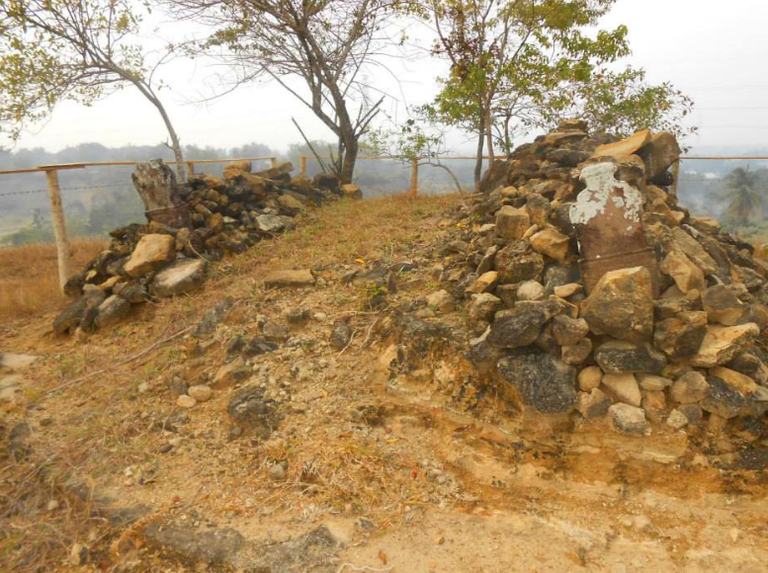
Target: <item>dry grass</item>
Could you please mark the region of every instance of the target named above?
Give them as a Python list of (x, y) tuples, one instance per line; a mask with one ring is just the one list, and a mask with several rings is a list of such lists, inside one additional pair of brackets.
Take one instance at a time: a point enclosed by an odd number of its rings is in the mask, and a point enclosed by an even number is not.
[[(0, 249), (0, 318), (14, 318), (42, 313), (61, 307), (67, 300), (59, 289), (56, 248), (54, 244), (32, 244), (18, 247), (4, 248)], [(73, 241), (74, 258), (73, 269), (78, 270), (105, 247), (106, 241), (102, 239), (86, 238)]]

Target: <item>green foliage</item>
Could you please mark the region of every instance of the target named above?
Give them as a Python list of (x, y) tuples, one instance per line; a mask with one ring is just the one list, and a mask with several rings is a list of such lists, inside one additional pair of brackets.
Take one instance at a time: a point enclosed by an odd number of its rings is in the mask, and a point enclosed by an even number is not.
[(620, 72), (610, 71), (606, 66), (629, 54), (626, 25), (587, 34), (586, 30), (598, 26), (600, 18), (610, 10), (616, 0), (431, 0), (426, 2), (440, 36), (432, 51), (446, 58), (451, 64), (448, 75), (440, 79), (441, 89), (434, 101), (420, 109), (421, 115), (430, 121), (460, 128), (478, 136), (478, 155), (482, 156), (484, 136), (509, 153), (514, 138), (533, 127), (548, 127), (563, 118), (579, 116), (590, 120), (595, 127), (628, 134), (640, 127), (670, 130), (682, 134), (679, 122), (691, 109), (692, 101), (669, 84), (646, 85), (644, 70), (628, 68)]
[(724, 189), (721, 195), (721, 199), (728, 200), (729, 204), (725, 212), (724, 220), (727, 226), (732, 227), (747, 225), (752, 222), (760, 221), (764, 219), (763, 201), (761, 196), (766, 190), (766, 185), (761, 179), (758, 173), (752, 172), (744, 168), (740, 167), (733, 170), (726, 178), (724, 182)]
[(18, 0), (0, 4), (0, 20), (3, 24), (3, 33), (0, 37), (0, 132), (14, 140), (18, 138), (25, 124), (45, 119), (59, 101), (72, 100), (88, 106), (110, 91), (122, 88), (131, 75), (140, 79), (145, 72), (142, 52), (138, 45), (128, 43), (127, 38), (138, 31), (140, 19), (132, 10), (132, 3), (128, 0)]

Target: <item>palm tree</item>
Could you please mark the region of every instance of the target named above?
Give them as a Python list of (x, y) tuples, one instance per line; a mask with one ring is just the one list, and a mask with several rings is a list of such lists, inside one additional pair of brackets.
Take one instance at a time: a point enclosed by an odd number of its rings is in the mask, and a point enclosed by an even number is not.
[(750, 172), (748, 168), (739, 167), (733, 170), (724, 180), (724, 191), (721, 198), (730, 201), (725, 213), (726, 219), (735, 224), (742, 225), (763, 219), (763, 204), (761, 196), (756, 190), (760, 185), (760, 178), (758, 174)]

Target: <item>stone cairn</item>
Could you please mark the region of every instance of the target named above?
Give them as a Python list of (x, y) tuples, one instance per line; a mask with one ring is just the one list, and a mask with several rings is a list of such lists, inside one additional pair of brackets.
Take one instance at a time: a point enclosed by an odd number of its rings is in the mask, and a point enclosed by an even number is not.
[(319, 173), (313, 180), (303, 177), (291, 178), (292, 165), (287, 163), (253, 174), (250, 160), (227, 164), (222, 179), (205, 173), (192, 175), (186, 185), (177, 185), (172, 169), (158, 160), (137, 166), (132, 179), (146, 207), (147, 224), (132, 224), (112, 231), (110, 245), (65, 285), (65, 293), (74, 300), (53, 322), (53, 330), (60, 335), (77, 330), (86, 333), (117, 323), (127, 315), (133, 306), (154, 298), (168, 297), (189, 292), (204, 283), (208, 261), (221, 259), (225, 254), (242, 252), (260, 240), (271, 237), (295, 226), (293, 218), (310, 205), (319, 205), (343, 195), (360, 199), (361, 191), (354, 185), (340, 185), (334, 176)]
[(676, 429), (704, 423), (720, 427), (736, 416), (758, 422), (768, 410), (768, 380), (766, 263), (752, 257), (754, 247), (723, 232), (715, 219), (690, 215), (670, 191), (673, 176), (667, 171), (679, 159), (679, 146), (671, 133), (642, 131), (623, 141), (605, 134), (590, 134), (584, 121), (566, 121), (550, 133), (516, 149), (508, 161), (496, 161), (483, 177), (484, 192), (476, 195), (463, 239), (445, 247), (443, 278), (451, 297), (467, 299), (467, 315), (477, 337), (470, 342), (469, 357), (477, 368), (490, 370), (503, 391), (527, 409), (546, 414), (578, 412), (586, 419), (608, 416), (615, 430), (629, 434), (647, 434), (651, 423), (664, 423)]

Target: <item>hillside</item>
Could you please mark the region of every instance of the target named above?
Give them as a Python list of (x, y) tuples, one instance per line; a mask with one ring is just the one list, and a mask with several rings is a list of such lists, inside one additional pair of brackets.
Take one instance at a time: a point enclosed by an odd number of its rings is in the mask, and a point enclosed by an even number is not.
[[(450, 395), (447, 351), (425, 344), (421, 356), (428, 366), (392, 373), (391, 364), (400, 360), (399, 315), (420, 316), (421, 323), (460, 329), (466, 319), (464, 311), (439, 313), (422, 302), (438, 288), (440, 262), (446, 249), (466, 228), (467, 209), (459, 196), (407, 199), (400, 197), (338, 202), (302, 216), (296, 230), (213, 265), (212, 276), (200, 292), (139, 307), (133, 320), (85, 339), (56, 337), (49, 332), (53, 313), (5, 321), (0, 332), (0, 350), (39, 357), (30, 367), (15, 366), (23, 381), (19, 398), (5, 405), (0, 425), (3, 440), (0, 555), (6, 571), (174, 571), (226, 568), (258, 572), (341, 571), (449, 572), (556, 571), (763, 571), (766, 558), (764, 473), (759, 459), (734, 461), (732, 436), (659, 432), (642, 439), (609, 432), (602, 418), (584, 424), (552, 423), (502, 407), (494, 396)], [(264, 289), (263, 277), (269, 270), (311, 268), (318, 278), (316, 286), (294, 289)], [(178, 395), (194, 382), (209, 384), (213, 394), (189, 408), (177, 407)], [(422, 326), (415, 340), (429, 341), (430, 331)]]

